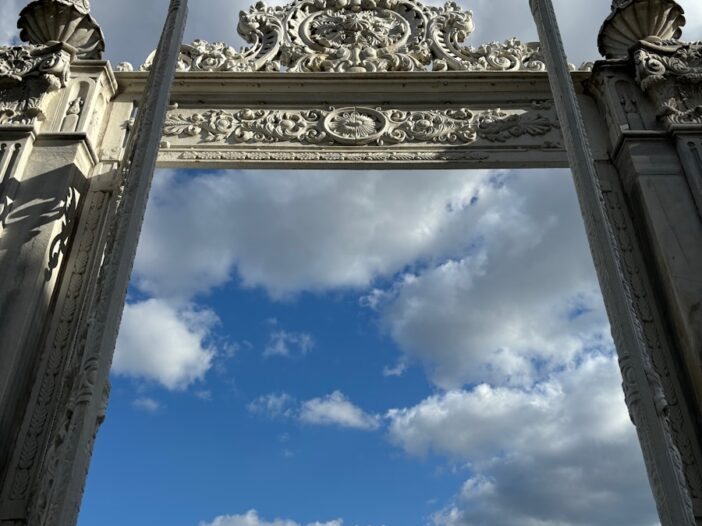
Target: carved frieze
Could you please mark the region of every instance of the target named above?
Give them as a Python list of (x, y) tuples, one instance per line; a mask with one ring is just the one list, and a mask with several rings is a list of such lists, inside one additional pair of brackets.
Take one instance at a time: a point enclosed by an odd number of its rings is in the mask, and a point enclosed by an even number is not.
[(164, 137), (197, 137), (201, 143), (254, 144), (288, 143), (345, 146), (419, 144), (468, 145), (481, 139), (488, 142), (501, 143), (527, 135), (541, 137), (559, 127), (552, 115), (540, 111), (511, 113), (495, 109), (474, 112), (468, 109), (432, 110), (408, 110), (356, 107), (347, 107), (322, 110), (276, 110), (264, 109), (212, 110), (188, 113), (173, 111), (168, 114), (164, 130)]
[(636, 69), (636, 78), (642, 90), (650, 96), (656, 105), (658, 116), (669, 125), (684, 124), (702, 124), (702, 43), (686, 43), (678, 41), (668, 41), (657, 43), (641, 42), (638, 48), (633, 52)]
[[(516, 39), (490, 43), (476, 48), (463, 45), (474, 29), (472, 12), (464, 9), (451, 0), (443, 6), (426, 6), (416, 0), (297, 0), (285, 6), (269, 7), (260, 1), (241, 15), (237, 32), (253, 46), (239, 51), (223, 43), (211, 43), (201, 40), (182, 46), (178, 71), (225, 71), (356, 72), (458, 71), (545, 71), (540, 45), (536, 43), (523, 43)], [(152, 54), (141, 69), (148, 69), (153, 59)]]
[(31, 125), (35, 119), (45, 117), (40, 104), (45, 94), (65, 86), (70, 73), (71, 54), (59, 44), (50, 46), (28, 46), (0, 47), (0, 125)]

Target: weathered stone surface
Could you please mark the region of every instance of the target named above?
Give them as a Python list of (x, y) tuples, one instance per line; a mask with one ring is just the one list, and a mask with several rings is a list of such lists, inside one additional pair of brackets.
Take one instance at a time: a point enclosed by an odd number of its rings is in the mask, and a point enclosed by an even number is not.
[(76, 49), (78, 57), (88, 59), (100, 59), (105, 48), (104, 38), (100, 27), (90, 14), (90, 5), (88, 0), (33, 0), (21, 11), (18, 26), (21, 30), (20, 37), (23, 41), (39, 45), (51, 42), (62, 42)]
[(682, 34), (682, 28), (685, 24), (684, 12), (681, 6), (674, 0), (614, 0), (612, 6), (612, 12), (605, 21), (599, 33), (598, 44), (600, 52), (609, 59), (627, 57), (630, 48), (642, 40), (657, 42), (680, 38)]

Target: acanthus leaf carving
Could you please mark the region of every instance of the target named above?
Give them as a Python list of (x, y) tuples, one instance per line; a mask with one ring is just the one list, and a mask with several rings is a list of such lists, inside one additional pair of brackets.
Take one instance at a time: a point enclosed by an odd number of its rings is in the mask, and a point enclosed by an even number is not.
[[(515, 38), (502, 43), (494, 42), (474, 48), (463, 44), (474, 30), (473, 14), (451, 0), (442, 6), (425, 6), (417, 0), (296, 0), (285, 6), (269, 7), (259, 1), (247, 12), (241, 12), (238, 31), (252, 46), (238, 51), (223, 43), (209, 43), (201, 40), (182, 46), (178, 71), (236, 72), (249, 71), (329, 72), (340, 73), (438, 71), (546, 71), (539, 43), (523, 43)], [(153, 53), (142, 68), (148, 69), (153, 59)]]
[(0, 125), (30, 125), (38, 118), (44, 118), (41, 103), (44, 95), (65, 86), (70, 74), (70, 63), (73, 56), (60, 44), (46, 46), (8, 46), (0, 47)]
[(669, 125), (684, 124), (702, 124), (702, 42), (688, 43), (673, 40), (655, 43), (641, 41), (633, 53), (637, 81), (642, 90), (650, 96), (656, 105), (658, 116)]
[(541, 112), (509, 113), (496, 109), (474, 112), (468, 109), (434, 110), (407, 110), (355, 107), (323, 110), (274, 110), (266, 109), (210, 110), (200, 113), (168, 113), (164, 130), (164, 137), (198, 137), (202, 143), (263, 144), (287, 142), (305, 144), (347, 145), (358, 146), (374, 144), (379, 146), (401, 144), (432, 144), (465, 145), (481, 140), (502, 143), (525, 135), (543, 136), (559, 128), (559, 124)]

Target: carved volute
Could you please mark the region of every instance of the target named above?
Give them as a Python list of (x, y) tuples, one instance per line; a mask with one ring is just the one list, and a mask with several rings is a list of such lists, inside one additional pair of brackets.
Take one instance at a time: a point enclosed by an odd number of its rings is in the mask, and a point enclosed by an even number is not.
[[(426, 5), (417, 0), (295, 0), (284, 6), (268, 6), (260, 1), (239, 16), (238, 32), (251, 46), (240, 51), (226, 44), (198, 40), (181, 48), (179, 71), (207, 72), (262, 71), (286, 71), (294, 73), (310, 73), (329, 72), (338, 73), (440, 71), (546, 71), (539, 42), (524, 43), (515, 38), (502, 42), (492, 42), (475, 47), (465, 44), (474, 29), (473, 14), (452, 0), (442, 6)], [(142, 65), (142, 70), (149, 70), (153, 55)]]
[(62, 42), (76, 49), (78, 58), (89, 59), (100, 59), (105, 48), (104, 38), (101, 29), (90, 13), (90, 7), (89, 0), (34, 0), (21, 11), (17, 26), (21, 29), (20, 37), (23, 41), (38, 45), (54, 42)]
[(625, 58), (629, 56), (629, 50), (641, 40), (657, 42), (680, 38), (685, 21), (683, 8), (674, 0), (614, 0), (612, 4), (612, 12), (605, 21), (599, 33), (598, 44), (600, 52), (608, 59)]

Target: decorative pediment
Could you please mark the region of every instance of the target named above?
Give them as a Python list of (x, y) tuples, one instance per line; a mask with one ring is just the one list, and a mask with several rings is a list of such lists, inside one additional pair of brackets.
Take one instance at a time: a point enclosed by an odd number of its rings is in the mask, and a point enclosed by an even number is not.
[[(523, 43), (516, 39), (473, 47), (464, 44), (474, 29), (472, 12), (450, 1), (442, 7), (426, 6), (415, 0), (297, 0), (287, 5), (270, 7), (260, 2), (241, 14), (237, 32), (252, 46), (239, 50), (225, 44), (198, 40), (182, 47), (179, 71), (220, 72), (244, 71), (335, 72), (366, 72), (457, 71), (545, 71), (540, 45), (536, 43)], [(153, 54), (142, 68), (149, 69)]]

